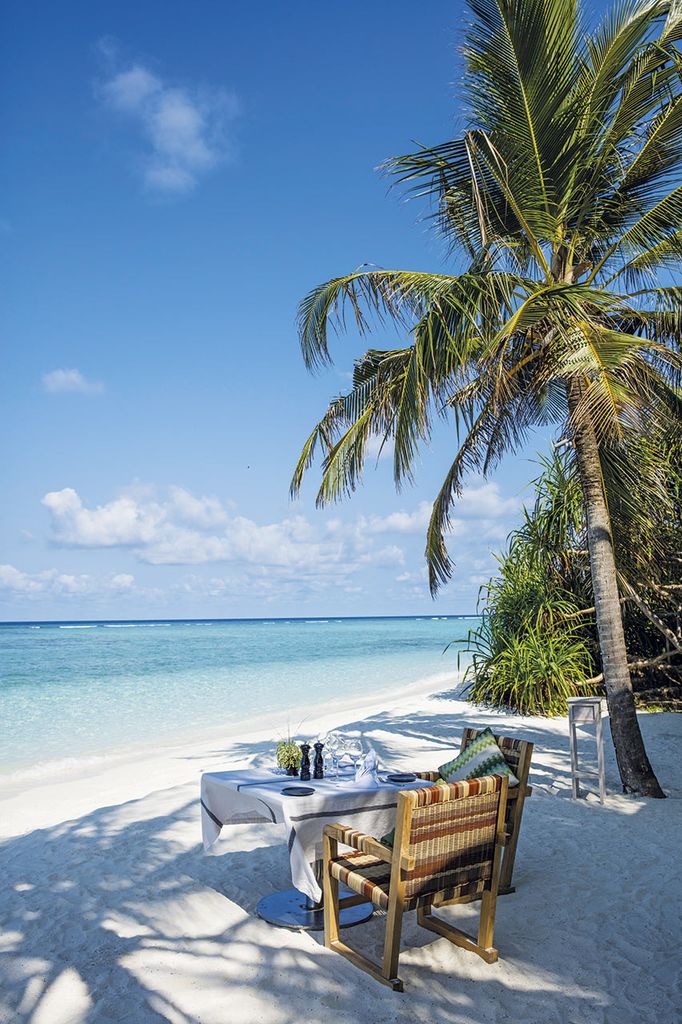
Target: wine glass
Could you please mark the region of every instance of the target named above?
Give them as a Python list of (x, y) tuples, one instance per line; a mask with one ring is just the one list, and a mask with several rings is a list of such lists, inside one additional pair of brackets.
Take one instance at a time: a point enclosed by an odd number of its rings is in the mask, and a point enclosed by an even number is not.
[(349, 750), (350, 737), (342, 732), (337, 734), (338, 740), (336, 749), (339, 771), (341, 773), (346, 773), (352, 770), (352, 762)]
[(364, 758), (364, 752), (362, 742), (359, 737), (349, 737), (346, 749), (347, 752), (353, 760), (356, 773)]
[(339, 735), (334, 731), (330, 731), (320, 738), (325, 745), (325, 751), (329, 757), (329, 769), (326, 773), (329, 778), (336, 778), (338, 775), (338, 763)]

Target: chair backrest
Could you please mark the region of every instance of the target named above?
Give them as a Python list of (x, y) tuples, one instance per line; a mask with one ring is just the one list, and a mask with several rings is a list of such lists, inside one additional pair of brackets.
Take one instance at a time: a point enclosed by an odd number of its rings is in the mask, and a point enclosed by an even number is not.
[(456, 891), (460, 895), (478, 894), (488, 887), (492, 877), (496, 843), (503, 828), (508, 782), (506, 777), (495, 775), (473, 780), (403, 791), (399, 794), (396, 839), (403, 865), (404, 897), (407, 901), (422, 900), (437, 893)]
[[(534, 744), (530, 741), (497, 735), (494, 735), (495, 740), (500, 748), (507, 763), (518, 779), (521, 786), (527, 787), (529, 771)], [(464, 729), (461, 742), (462, 751), (472, 743), (483, 730), (479, 730), (469, 727)]]

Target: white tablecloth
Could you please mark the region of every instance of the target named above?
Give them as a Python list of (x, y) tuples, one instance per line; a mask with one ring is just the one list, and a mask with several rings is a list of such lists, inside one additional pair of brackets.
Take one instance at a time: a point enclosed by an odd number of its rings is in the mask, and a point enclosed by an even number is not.
[[(314, 872), (314, 864), (322, 858), (322, 833), (325, 824), (338, 822), (379, 838), (394, 827), (398, 791), (402, 788), (415, 788), (429, 784), (422, 780), (398, 785), (385, 782), (373, 789), (360, 789), (352, 781), (331, 779), (313, 780), (304, 783), (268, 770), (205, 772), (201, 780), (201, 812), (204, 849), (209, 850), (217, 840), (224, 825), (263, 822), (285, 825), (293, 885), (313, 901), (320, 901), (322, 894)], [(299, 797), (283, 795), (281, 789), (293, 785), (307, 786), (315, 789), (312, 795)]]

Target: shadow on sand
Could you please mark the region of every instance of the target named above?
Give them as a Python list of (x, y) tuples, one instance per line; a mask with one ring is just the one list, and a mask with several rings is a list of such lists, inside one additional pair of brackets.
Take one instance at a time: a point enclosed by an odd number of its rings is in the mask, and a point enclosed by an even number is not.
[[(648, 957), (633, 963), (627, 944), (603, 957), (599, 912), (578, 906), (570, 896), (581, 886), (581, 865), (607, 829), (614, 858), (628, 857), (629, 823), (652, 805), (600, 807), (552, 797), (541, 791), (528, 803), (518, 860), (517, 893), (499, 900), (497, 938), (502, 960), (492, 968), (417, 927), (414, 915), (408, 915), (403, 934), (405, 995), (389, 993), (321, 945), (321, 936), (275, 930), (253, 916), (261, 895), (291, 885), (286, 848), (277, 827), (239, 826), (223, 832), (222, 854), (206, 857), (200, 848), (196, 781), (6, 841), (0, 845), (0, 924), (0, 1020), (10, 1024), (105, 1024), (109, 1022), (193, 1024), (308, 1021), (429, 1022), (480, 1024), (509, 1020), (531, 1023), (665, 1020), (641, 1003), (642, 993), (657, 984), (656, 957), (667, 955), (665, 936), (654, 933), (640, 891), (624, 904), (627, 870), (616, 878), (609, 863), (590, 858), (589, 885), (612, 915), (622, 915), (621, 932), (647, 933)], [(429, 768), (458, 743), (463, 724), (477, 724), (474, 708), (465, 719), (436, 714), (376, 715), (358, 724), (386, 764), (406, 764), (405, 735), (410, 739), (410, 763), (415, 767), (415, 742)], [(567, 774), (565, 737), (523, 724), (518, 733), (538, 743), (534, 783), (541, 786)], [(354, 941), (376, 956), (384, 923), (380, 917), (354, 931)], [(652, 864), (649, 907), (663, 897), (672, 872)], [(269, 745), (247, 745), (230, 748), (230, 756), (258, 762), (270, 755)], [(445, 912), (469, 924), (476, 909), (466, 906)], [(635, 999), (640, 1000), (639, 1017), (622, 1016)], [(651, 850), (674, 840), (660, 832)]]

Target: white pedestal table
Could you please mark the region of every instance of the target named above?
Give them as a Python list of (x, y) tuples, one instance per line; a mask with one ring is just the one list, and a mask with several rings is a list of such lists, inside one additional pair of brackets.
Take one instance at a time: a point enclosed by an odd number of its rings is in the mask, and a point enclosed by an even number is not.
[[(204, 772), (201, 781), (201, 814), (204, 849), (209, 850), (216, 842), (223, 827), (231, 824), (258, 823), (284, 824), (294, 889), (264, 897), (257, 906), (258, 915), (271, 923), (282, 927), (321, 930), (323, 926), (321, 877), (322, 835), (325, 824), (338, 822), (378, 838), (394, 828), (397, 794), (401, 788), (418, 788), (428, 784), (421, 780), (397, 784), (386, 781), (386, 773), (380, 773), (380, 785), (370, 789), (356, 785), (354, 778), (312, 780), (303, 782), (266, 768), (240, 771)], [(347, 927), (368, 919), (374, 910), (370, 902), (343, 909), (340, 924)], [(314, 792), (303, 796), (289, 796), (281, 791), (292, 786), (309, 788)]]

